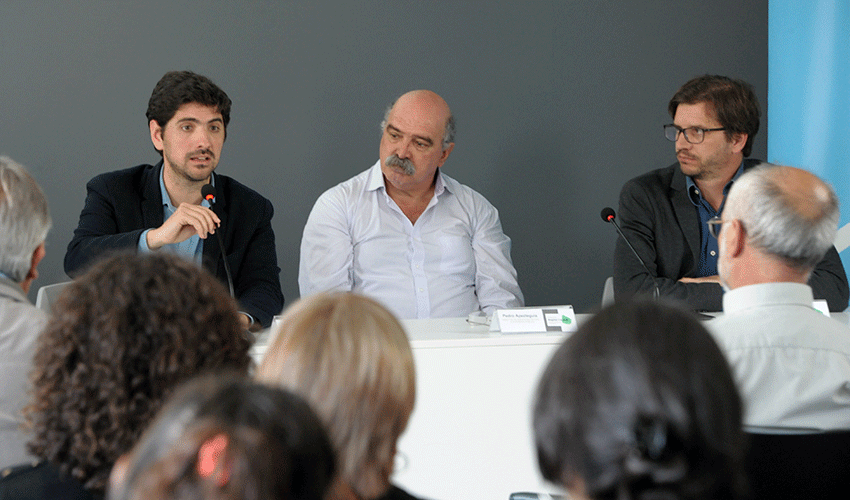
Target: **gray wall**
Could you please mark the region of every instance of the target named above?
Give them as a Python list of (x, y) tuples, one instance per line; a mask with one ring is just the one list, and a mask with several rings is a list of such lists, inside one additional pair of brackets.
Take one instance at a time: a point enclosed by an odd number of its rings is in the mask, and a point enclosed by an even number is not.
[[(314, 200), (321, 192), (367, 168), (378, 158), (379, 124), (385, 106), (405, 90), (429, 88), (446, 98), (459, 122), (456, 146), (443, 171), (483, 193), (500, 211), (504, 230), (513, 240), (513, 257), (528, 305), (571, 303), (582, 313), (598, 305), (604, 278), (609, 275), (616, 233), (598, 217), (602, 206), (616, 206), (620, 185), (632, 176), (673, 162), (673, 146), (662, 137), (661, 125), (670, 122), (665, 105), (680, 84), (699, 73), (720, 73), (751, 81), (765, 109), (767, 92), (767, 0), (559, 1), (456, 2), (422, 1), (299, 2), (293, 1), (96, 1), (64, 2), (3, 0), (0, 9), (0, 151), (29, 167), (48, 193), (55, 223), (35, 287), (66, 279), (61, 262), (83, 204), (86, 181), (97, 173), (159, 160), (151, 145), (144, 113), (152, 87), (166, 70), (190, 69), (209, 76), (228, 92), (235, 104), (219, 171), (252, 186), (272, 200), (283, 291), (289, 303), (298, 296), (297, 275), (300, 234)], [(756, 138), (754, 157), (766, 156), (765, 130)]]

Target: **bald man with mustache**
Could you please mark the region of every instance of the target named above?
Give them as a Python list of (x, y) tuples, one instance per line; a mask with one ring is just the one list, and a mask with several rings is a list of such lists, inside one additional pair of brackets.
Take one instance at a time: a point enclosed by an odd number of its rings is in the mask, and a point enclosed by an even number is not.
[(511, 240), (503, 233), (497, 210), (482, 195), (442, 173), (442, 168), (454, 147), (455, 122), (447, 103), (436, 93), (426, 90), (415, 90), (403, 95), (389, 108), (381, 125), (380, 158), (371, 168), (323, 193), (312, 209), (302, 236), (299, 276), (301, 296), (327, 291), (355, 291), (376, 299), (401, 318), (461, 317), (478, 310), (490, 314), (497, 309), (523, 306), (523, 297), (510, 256)]

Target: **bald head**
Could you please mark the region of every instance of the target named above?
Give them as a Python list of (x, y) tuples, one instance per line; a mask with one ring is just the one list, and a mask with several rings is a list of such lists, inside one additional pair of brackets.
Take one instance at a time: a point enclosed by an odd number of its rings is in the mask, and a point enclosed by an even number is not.
[(396, 119), (409, 120), (435, 127), (439, 127), (443, 130), (442, 137), (442, 149), (447, 149), (450, 144), (454, 142), (455, 128), (455, 122), (448, 105), (442, 97), (430, 90), (412, 90), (399, 97), (392, 105), (387, 108), (381, 127), (382, 133), (385, 129), (387, 124)]
[(810, 172), (792, 167), (762, 164), (741, 176), (734, 184), (729, 194), (723, 214), (723, 220), (737, 219), (742, 222), (748, 241), (762, 252), (772, 256), (799, 270), (811, 270), (820, 262), (833, 243), (836, 234), (839, 215), (838, 201), (833, 191), (826, 183)]
[(773, 179), (779, 192), (784, 193), (784, 201), (793, 212), (814, 224), (818, 222), (831, 208), (831, 204), (835, 203), (834, 196), (828, 186), (814, 174), (801, 169), (784, 166), (776, 166), (773, 171)]

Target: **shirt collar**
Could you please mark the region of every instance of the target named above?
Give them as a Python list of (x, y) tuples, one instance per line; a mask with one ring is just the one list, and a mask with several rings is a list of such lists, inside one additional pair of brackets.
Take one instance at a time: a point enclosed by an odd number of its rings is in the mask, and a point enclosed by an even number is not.
[(800, 305), (811, 307), (814, 299), (811, 288), (806, 284), (787, 282), (776, 282), (774, 283), (765, 283), (742, 286), (725, 292), (723, 296), (723, 313), (728, 314), (755, 307), (769, 305), (785, 306), (794, 305)]
[[(163, 204), (165, 208), (169, 209), (172, 211), (176, 210), (177, 207), (173, 206), (171, 201), (170, 196), (167, 191), (164, 182), (164, 164), (160, 167), (159, 178), (159, 182)], [(215, 188), (215, 176), (213, 172), (210, 177), (210, 184)], [(205, 199), (201, 202), (201, 206), (210, 207), (209, 202)], [(216, 194), (216, 198), (219, 198), (220, 194)]]
[[(699, 189), (691, 176), (685, 176), (686, 185), (688, 196), (693, 205), (698, 207), (702, 196)], [(724, 202), (725, 204), (725, 198), (730, 188), (743, 172), (743, 160), (735, 174), (725, 186), (723, 190)], [(722, 204), (721, 209), (722, 211)]]

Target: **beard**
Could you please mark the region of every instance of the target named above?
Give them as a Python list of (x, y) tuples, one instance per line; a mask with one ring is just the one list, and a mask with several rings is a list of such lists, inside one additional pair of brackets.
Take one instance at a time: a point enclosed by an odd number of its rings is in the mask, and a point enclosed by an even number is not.
[(416, 168), (412, 161), (408, 159), (400, 159), (395, 153), (386, 158), (384, 165), (390, 167), (397, 167), (401, 168), (404, 175), (411, 176), (416, 172)]
[(209, 179), (209, 172), (203, 173), (198, 173), (188, 166), (192, 163), (191, 158), (195, 157), (204, 156), (208, 157), (207, 165), (211, 167), (210, 172), (215, 170), (217, 166), (217, 160), (215, 155), (211, 149), (199, 149), (185, 155), (182, 162), (174, 162), (170, 155), (164, 154), (175, 173), (187, 180), (193, 182), (200, 182)]

